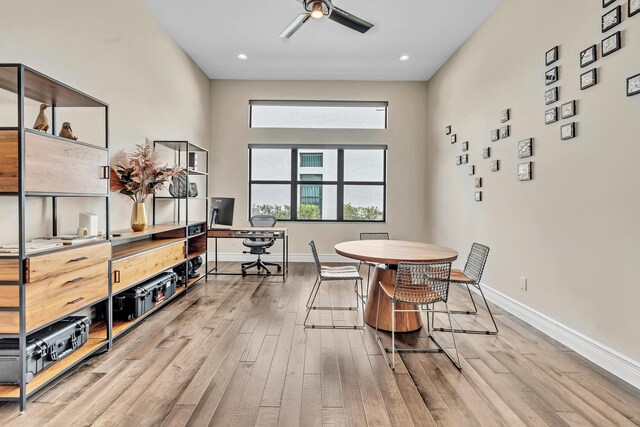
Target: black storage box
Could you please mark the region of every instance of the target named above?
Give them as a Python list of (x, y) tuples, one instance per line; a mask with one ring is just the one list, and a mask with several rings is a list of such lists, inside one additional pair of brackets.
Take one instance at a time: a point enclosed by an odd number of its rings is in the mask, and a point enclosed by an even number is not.
[(114, 305), (113, 310), (114, 314), (114, 318), (126, 320), (134, 320), (175, 294), (177, 281), (177, 274), (170, 272), (165, 272), (133, 288), (123, 292), (114, 298)]
[[(27, 337), (26, 354), (26, 383), (30, 383), (34, 376), (56, 362), (72, 353), (86, 343), (89, 335), (89, 326), (91, 322), (89, 317), (79, 316), (71, 316), (60, 321)], [(18, 338), (0, 339), (0, 384), (18, 384), (20, 379), (19, 342)]]

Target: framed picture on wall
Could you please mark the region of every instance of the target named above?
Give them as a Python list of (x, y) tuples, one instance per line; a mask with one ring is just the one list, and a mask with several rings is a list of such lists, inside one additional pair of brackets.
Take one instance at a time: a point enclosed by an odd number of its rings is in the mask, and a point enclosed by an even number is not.
[(627, 78), (627, 96), (631, 96), (635, 95), (640, 94), (640, 74)]
[(490, 166), (492, 172), (496, 172), (500, 170), (500, 161), (498, 160), (493, 160), (495, 161), (491, 161)]
[(527, 181), (532, 179), (532, 162), (527, 162), (523, 163), (519, 163), (518, 168), (518, 180), (523, 181)]
[(546, 106), (547, 105), (552, 104), (558, 101), (558, 88), (557, 86), (555, 87), (550, 89), (546, 91), (544, 97)]
[(546, 85), (550, 85), (558, 81), (559, 76), (558, 67), (556, 66), (549, 70), (545, 73), (545, 83)]
[(462, 151), (464, 152), (468, 151), (468, 143), (469, 145), (468, 141), (466, 141), (462, 143)]
[(468, 154), (465, 154), (461, 156), (461, 163), (463, 164), (467, 164), (468, 162)]
[(550, 65), (556, 62), (559, 58), (559, 48), (557, 45), (545, 53), (545, 65)]
[(487, 159), (491, 157), (491, 148), (489, 147), (487, 147), (482, 150), (482, 157), (485, 159)]
[(476, 178), (475, 178), (474, 182), (475, 188), (482, 188), (482, 178), (480, 177)]
[(468, 167), (468, 174), (470, 175), (474, 175), (475, 173), (475, 165), (471, 165), (469, 166)]
[(621, 23), (621, 17), (622, 13), (620, 4), (613, 9), (602, 16), (602, 32), (604, 33), (615, 27)]
[(518, 142), (518, 158), (522, 159), (523, 158), (527, 158), (532, 156), (533, 155), (532, 150), (532, 138), (527, 138), (529, 139), (525, 139)]
[(457, 136), (456, 134), (452, 134), (450, 140), (452, 144), (453, 144), (457, 142)]
[(494, 142), (499, 140), (499, 130), (496, 129), (491, 131), (491, 141)]
[(615, 52), (621, 48), (621, 32), (619, 31), (602, 40), (602, 44), (601, 48), (603, 57), (607, 56)]
[(561, 118), (564, 119), (572, 117), (577, 114), (576, 113), (576, 101), (574, 100), (561, 105)]
[(616, 1), (617, 0), (603, 0), (603, 8), (606, 8), (607, 7)]
[(452, 131), (452, 130), (451, 126), (446, 126), (445, 130), (445, 134), (448, 135), (450, 135)]
[(510, 125), (506, 125), (500, 128), (500, 138), (503, 139), (508, 138), (510, 135)]
[(640, 0), (628, 0), (628, 17), (631, 17), (639, 13), (640, 13)]
[(476, 191), (475, 194), (475, 201), (480, 202), (482, 201), (482, 191)]
[(561, 126), (561, 138), (562, 140), (566, 140), (574, 138), (576, 134), (576, 126), (575, 122), (573, 122), (568, 124)]
[(584, 90), (597, 84), (597, 69), (595, 68), (593, 69), (588, 71), (584, 73), (580, 76), (580, 86), (581, 90)]
[(500, 112), (500, 119), (501, 123), (504, 123), (510, 120), (510, 109), (506, 109)]
[(593, 45), (580, 53), (580, 67), (583, 68), (597, 61), (597, 45)]
[(545, 111), (545, 124), (549, 124), (557, 122), (558, 118), (557, 117), (557, 106), (552, 108)]
[(462, 163), (462, 156), (456, 156), (456, 165), (461, 165)]

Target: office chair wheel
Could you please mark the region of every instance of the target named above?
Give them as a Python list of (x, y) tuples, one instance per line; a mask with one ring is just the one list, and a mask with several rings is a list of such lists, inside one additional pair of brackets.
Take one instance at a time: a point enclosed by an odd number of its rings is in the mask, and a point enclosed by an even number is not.
[(280, 272), (282, 271), (282, 267), (281, 266), (277, 266), (277, 271)]

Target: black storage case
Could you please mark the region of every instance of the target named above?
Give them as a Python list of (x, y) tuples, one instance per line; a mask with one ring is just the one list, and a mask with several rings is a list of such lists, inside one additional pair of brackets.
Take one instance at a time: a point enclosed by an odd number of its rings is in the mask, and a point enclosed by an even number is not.
[(165, 272), (133, 288), (123, 292), (114, 298), (114, 306), (113, 308), (114, 318), (126, 320), (134, 320), (175, 294), (177, 282), (177, 274), (170, 272)]
[[(26, 382), (28, 383), (39, 373), (57, 361), (69, 355), (86, 343), (88, 339), (90, 321), (89, 317), (81, 316), (71, 316), (60, 321), (27, 337), (26, 354)], [(0, 384), (18, 384), (20, 376), (19, 347), (18, 339), (14, 338), (0, 339)]]

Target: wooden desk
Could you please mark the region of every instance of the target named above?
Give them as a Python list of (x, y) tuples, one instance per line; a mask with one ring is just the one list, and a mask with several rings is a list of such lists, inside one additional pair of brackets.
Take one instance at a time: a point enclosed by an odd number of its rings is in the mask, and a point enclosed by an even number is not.
[[(288, 239), (288, 229), (285, 227), (255, 227), (217, 226), (207, 230), (207, 237), (214, 239), (214, 268), (206, 272), (207, 275), (243, 275), (242, 273), (227, 273), (218, 271), (218, 239), (228, 239), (265, 238), (269, 239), (282, 240), (283, 244), (282, 257), (282, 273), (272, 273), (271, 276), (282, 276), (284, 282), (288, 273), (289, 256)], [(246, 273), (245, 275), (262, 275), (257, 273)]]
[[(381, 297), (379, 282), (395, 283), (397, 266), (401, 262), (438, 262), (453, 261), (457, 259), (458, 253), (454, 250), (444, 247), (425, 243), (391, 240), (361, 240), (341, 243), (335, 246), (335, 251), (340, 255), (357, 260), (378, 264), (370, 283), (368, 297), (364, 312), (364, 321), (371, 326), (375, 328), (378, 303), (377, 299)], [(396, 312), (395, 332), (411, 332), (422, 328), (422, 321), (419, 312)], [(380, 303), (380, 316), (377, 328), (387, 331), (391, 331), (391, 304), (387, 298), (382, 296)], [(396, 303), (396, 310), (415, 309), (414, 305)]]

